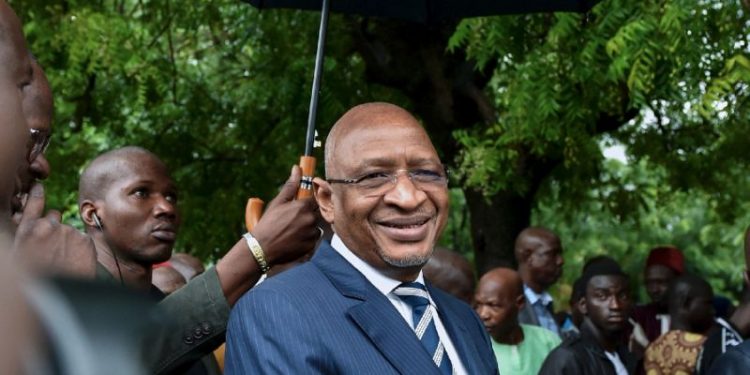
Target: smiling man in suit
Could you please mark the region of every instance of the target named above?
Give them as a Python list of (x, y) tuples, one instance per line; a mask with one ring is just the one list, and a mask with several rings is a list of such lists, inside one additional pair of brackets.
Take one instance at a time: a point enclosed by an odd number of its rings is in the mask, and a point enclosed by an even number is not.
[(315, 193), (323, 218), (332, 225), (335, 233), (330, 245), (322, 244), (310, 262), (268, 280), (240, 300), (232, 313), (227, 339), (227, 374), (275, 373), (336, 374), (497, 374), (497, 367), (488, 337), (481, 322), (469, 306), (425, 283), (421, 269), (431, 256), (436, 242), (446, 223), (449, 203), (446, 173), (427, 134), (414, 117), (402, 108), (386, 103), (370, 103), (354, 107), (335, 124), (328, 137), (325, 149), (326, 180), (314, 179)]

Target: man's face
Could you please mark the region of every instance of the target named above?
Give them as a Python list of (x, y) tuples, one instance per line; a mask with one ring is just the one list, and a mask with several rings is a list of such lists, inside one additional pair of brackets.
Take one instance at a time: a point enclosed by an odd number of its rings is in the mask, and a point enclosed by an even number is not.
[[(406, 116), (401, 116), (390, 121), (372, 126), (361, 126), (341, 136), (337, 144), (330, 178), (337, 179), (359, 178), (364, 176), (398, 172), (396, 184), (387, 183), (386, 190), (378, 194), (370, 194), (356, 185), (330, 184), (332, 213), (323, 212), (324, 217), (332, 224), (335, 231), (355, 254), (376, 268), (389, 272), (419, 269), (428, 261), (437, 239), (445, 225), (449, 206), (448, 190), (446, 184), (430, 187), (418, 187), (404, 171), (427, 171), (443, 174), (442, 165), (428, 137), (416, 120)], [(319, 201), (324, 207), (326, 202)]]
[(21, 183), (18, 178), (18, 171), (27, 165), (29, 132), (22, 111), (22, 104), (25, 89), (31, 82), (33, 78), (30, 59), (17, 17), (5, 2), (0, 2), (0, 23), (6, 34), (0, 38), (0, 170), (2, 174), (0, 190), (0, 209), (10, 214), (12, 198), (20, 188)]
[(645, 279), (646, 289), (651, 301), (661, 308), (666, 308), (667, 301), (666, 300), (666, 295), (668, 287), (672, 280), (677, 276), (675, 272), (669, 268), (662, 265), (652, 265), (647, 268), (645, 272)]
[(626, 326), (631, 310), (632, 303), (628, 283), (625, 277), (614, 275), (602, 275), (592, 277), (587, 286), (585, 298), (580, 301), (581, 309), (594, 325), (604, 332), (610, 334), (615, 334), (621, 332)]
[(103, 225), (104, 237), (108, 245), (120, 255), (140, 264), (149, 265), (169, 260), (179, 226), (179, 213), (177, 207), (177, 193), (176, 188), (165, 166), (151, 155), (141, 154), (131, 154), (124, 157), (124, 166), (120, 167), (121, 175), (109, 187), (102, 201), (96, 202), (98, 215)]
[(486, 329), (491, 336), (496, 339), (507, 333), (515, 325), (520, 306), (519, 296), (512, 294), (510, 288), (505, 288), (499, 283), (492, 280), (483, 280), (479, 285), (474, 296), (474, 309), (481, 319)]
[(527, 267), (536, 284), (543, 286), (545, 289), (552, 285), (558, 280), (562, 273), (562, 267), (564, 262), (562, 255), (562, 247), (557, 237), (537, 237), (535, 241), (537, 245), (531, 251), (527, 260)]
[[(43, 137), (48, 137), (51, 133), (51, 125), (53, 112), (52, 93), (47, 79), (44, 72), (36, 62), (32, 61), (34, 80), (24, 89), (23, 112), (28, 128), (36, 131)], [(19, 171), (19, 177), (21, 184), (20, 190), (13, 200), (13, 212), (19, 214), (23, 209), (23, 203), (35, 180), (44, 180), (50, 175), (50, 166), (44, 154), (40, 152), (35, 159), (30, 161), (28, 167)]]
[(710, 329), (714, 321), (715, 311), (713, 305), (713, 294), (708, 291), (700, 292), (693, 296), (687, 308), (686, 317), (689, 322), (690, 326), (694, 328), (697, 333), (705, 333)]

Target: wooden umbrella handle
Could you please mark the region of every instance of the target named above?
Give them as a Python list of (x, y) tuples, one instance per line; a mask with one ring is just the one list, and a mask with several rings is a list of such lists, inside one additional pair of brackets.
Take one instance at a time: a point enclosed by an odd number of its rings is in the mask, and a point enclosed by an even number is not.
[(302, 171), (302, 176), (300, 186), (297, 192), (296, 199), (302, 199), (311, 198), (313, 195), (313, 180), (315, 172), (316, 163), (316, 159), (311, 156), (301, 156), (299, 165)]
[(245, 219), (245, 223), (247, 231), (251, 231), (261, 218), (264, 205), (264, 203), (260, 198), (252, 197), (254, 198), (249, 198), (246, 206)]
[[(300, 186), (297, 192), (296, 199), (304, 199), (313, 197), (312, 182), (314, 177), (316, 162), (315, 157), (305, 156), (300, 157), (300, 167), (302, 171), (302, 176)], [(245, 214), (245, 223), (247, 231), (251, 231), (261, 218), (264, 206), (264, 202), (258, 198), (254, 197), (248, 199)]]

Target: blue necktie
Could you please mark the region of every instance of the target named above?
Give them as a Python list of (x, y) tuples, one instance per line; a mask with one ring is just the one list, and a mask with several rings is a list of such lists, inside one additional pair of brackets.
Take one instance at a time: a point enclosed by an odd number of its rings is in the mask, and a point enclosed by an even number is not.
[(443, 374), (448, 375), (452, 374), (453, 369), (452, 364), (438, 335), (433, 316), (433, 309), (429, 309), (430, 303), (429, 296), (424, 285), (414, 282), (402, 284), (394, 290), (395, 294), (412, 308), (412, 313), (414, 329), (417, 336), (427, 351), (432, 357), (433, 361)]

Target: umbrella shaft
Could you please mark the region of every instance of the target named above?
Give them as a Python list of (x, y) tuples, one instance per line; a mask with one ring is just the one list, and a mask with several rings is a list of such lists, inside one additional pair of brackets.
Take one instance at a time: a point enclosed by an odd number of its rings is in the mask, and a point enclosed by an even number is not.
[(312, 156), (315, 134), (315, 126), (318, 103), (320, 87), (320, 83), (324, 61), (324, 55), (330, 0), (323, 0), (322, 5), (320, 27), (317, 48), (313, 81), (306, 136), (305, 155)]

